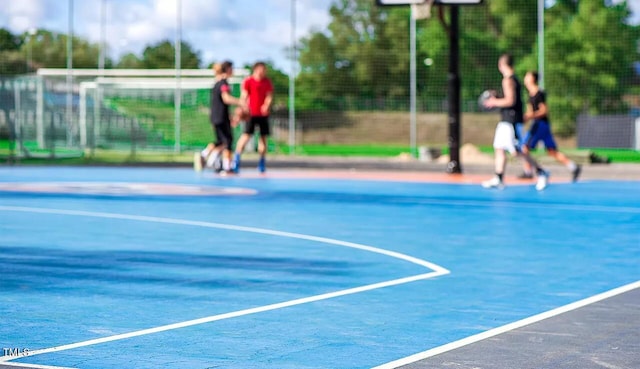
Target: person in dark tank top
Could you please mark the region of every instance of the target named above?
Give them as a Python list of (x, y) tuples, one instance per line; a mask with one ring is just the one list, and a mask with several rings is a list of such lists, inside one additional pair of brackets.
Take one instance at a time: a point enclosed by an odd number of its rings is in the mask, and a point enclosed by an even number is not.
[(493, 144), (495, 165), (495, 175), (490, 179), (482, 183), (482, 187), (504, 189), (504, 174), (506, 169), (507, 159), (506, 153), (508, 152), (512, 155), (522, 156), (536, 171), (538, 178), (536, 189), (541, 190), (547, 187), (549, 173), (542, 168), (528, 153), (523, 153), (519, 147), (519, 134), (522, 130), (523, 115), (522, 92), (521, 84), (515, 75), (513, 57), (509, 54), (502, 54), (498, 61), (498, 68), (503, 77), (502, 82), (503, 97), (491, 97), (484, 102), (486, 108), (500, 108), (500, 121), (496, 127)]
[[(552, 132), (545, 92), (541, 90), (538, 82), (539, 76), (536, 71), (528, 71), (524, 78), (524, 84), (528, 92), (529, 97), (527, 107), (527, 111), (524, 117), (524, 121), (533, 120), (531, 127), (523, 140), (522, 150), (527, 153), (531, 150), (536, 148), (537, 144), (542, 141), (549, 156), (566, 166), (571, 173), (572, 180), (575, 182), (578, 178), (581, 172), (581, 167), (557, 149), (557, 145)], [(523, 165), (523, 172), (519, 178), (533, 178), (532, 169), (526, 161)]]

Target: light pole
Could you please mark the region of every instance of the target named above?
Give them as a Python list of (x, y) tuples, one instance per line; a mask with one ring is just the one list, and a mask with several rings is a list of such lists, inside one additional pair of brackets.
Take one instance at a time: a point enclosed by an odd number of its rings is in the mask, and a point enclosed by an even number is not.
[(297, 61), (296, 42), (296, 35), (295, 31), (296, 23), (296, 0), (291, 0), (291, 7), (290, 11), (291, 23), (291, 69), (289, 77), (289, 135), (288, 139), (289, 149), (289, 154), (293, 156), (295, 149), (296, 139), (295, 108), (295, 82)]
[(176, 23), (175, 46), (175, 77), (176, 83), (174, 95), (174, 100), (175, 114), (174, 118), (175, 122), (174, 127), (175, 131), (174, 132), (175, 139), (174, 150), (178, 154), (181, 150), (181, 142), (180, 144), (181, 136), (181, 105), (182, 101), (181, 82), (181, 44), (182, 34), (181, 36), (182, 28), (182, 9), (181, 0), (176, 0)]
[(100, 48), (98, 64), (98, 68), (102, 74), (102, 72), (105, 67), (106, 49), (105, 51), (106, 41), (106, 0), (101, 0), (100, 21)]
[(32, 66), (32, 42), (33, 36), (37, 35), (37, 31), (35, 28), (31, 28), (28, 30), (27, 39), (26, 37), (27, 43), (27, 59), (26, 72), (29, 73), (29, 71), (33, 69)]
[(67, 47), (67, 64), (66, 87), (67, 91), (66, 98), (66, 108), (67, 130), (67, 146), (71, 146), (73, 142), (73, 126), (72, 122), (73, 116), (73, 74), (73, 42), (74, 32), (73, 28), (74, 18), (74, 4), (73, 0), (68, 0), (68, 24)]
[(544, 24), (545, 0), (538, 0), (537, 19), (538, 46), (538, 62), (539, 84), (543, 90), (545, 85), (544, 82), (545, 67), (544, 52)]
[(416, 29), (416, 22), (417, 16), (415, 13), (415, 7), (411, 6), (410, 21), (410, 97), (410, 149), (411, 155), (415, 157), (417, 152), (416, 150), (417, 144), (417, 114), (416, 110), (417, 102), (417, 75), (416, 56), (417, 52)]

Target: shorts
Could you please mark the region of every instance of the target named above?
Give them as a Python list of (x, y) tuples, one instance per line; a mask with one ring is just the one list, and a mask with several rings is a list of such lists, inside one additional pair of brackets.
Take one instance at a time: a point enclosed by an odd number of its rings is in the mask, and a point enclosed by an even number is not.
[(253, 135), (255, 131), (255, 127), (258, 126), (260, 130), (260, 134), (263, 136), (268, 136), (270, 133), (269, 125), (269, 121), (267, 116), (251, 116), (249, 122), (246, 122), (245, 125), (244, 133), (251, 135)]
[(503, 121), (498, 123), (496, 127), (493, 144), (494, 149), (502, 149), (512, 154), (519, 152), (519, 144), (516, 133), (516, 128), (520, 123), (515, 124), (508, 122)]
[(549, 123), (544, 120), (536, 120), (527, 134), (525, 138), (524, 143), (527, 147), (531, 149), (535, 149), (539, 141), (543, 141), (546, 150), (557, 150), (557, 146), (552, 134)]
[(233, 150), (233, 135), (231, 127), (230, 122), (224, 123), (217, 123), (213, 125), (213, 131), (216, 136), (216, 140), (215, 145), (218, 146), (225, 146), (225, 148), (229, 150)]

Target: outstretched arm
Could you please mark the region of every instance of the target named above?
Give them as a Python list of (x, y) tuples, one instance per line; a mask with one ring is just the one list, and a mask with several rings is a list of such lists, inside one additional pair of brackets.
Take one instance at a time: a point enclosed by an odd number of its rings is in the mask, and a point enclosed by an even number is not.
[(225, 104), (230, 105), (244, 106), (245, 105), (241, 99), (233, 96), (228, 92), (222, 92), (222, 99)]

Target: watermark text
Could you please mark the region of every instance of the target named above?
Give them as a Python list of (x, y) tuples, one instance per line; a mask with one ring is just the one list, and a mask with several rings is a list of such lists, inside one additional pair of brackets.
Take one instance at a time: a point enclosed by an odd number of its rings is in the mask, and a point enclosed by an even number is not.
[(29, 354), (29, 349), (27, 348), (19, 348), (15, 347), (17, 348), (2, 348), (3, 357), (4, 356), (14, 356), (12, 357), (28, 356)]

